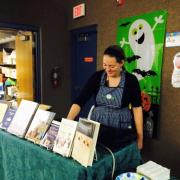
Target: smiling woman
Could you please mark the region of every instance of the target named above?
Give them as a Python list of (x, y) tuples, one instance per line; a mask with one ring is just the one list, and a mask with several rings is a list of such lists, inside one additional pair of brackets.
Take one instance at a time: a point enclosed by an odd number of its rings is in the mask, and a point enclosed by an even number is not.
[(135, 76), (125, 71), (123, 67), (125, 59), (123, 49), (116, 45), (112, 45), (105, 49), (103, 57), (103, 68), (105, 69), (94, 73), (88, 81), (82, 91), (80, 95), (75, 99), (74, 103), (71, 108), (67, 118), (74, 119), (79, 113), (81, 109), (90, 98), (94, 95), (94, 101), (95, 107), (92, 112), (91, 119), (101, 123), (100, 131), (99, 133), (98, 142), (103, 144), (108, 147), (114, 151), (118, 150), (123, 147), (137, 140), (138, 149), (142, 149), (143, 145), (143, 131), (141, 99), (140, 92), (140, 88), (137, 80)]
[(113, 57), (108, 56), (110, 55), (104, 55), (103, 58), (103, 67), (106, 72), (109, 78), (110, 77), (119, 77), (120, 71), (122, 71), (122, 67), (124, 63), (124, 60), (120, 61), (122, 62), (117, 62), (115, 58)]

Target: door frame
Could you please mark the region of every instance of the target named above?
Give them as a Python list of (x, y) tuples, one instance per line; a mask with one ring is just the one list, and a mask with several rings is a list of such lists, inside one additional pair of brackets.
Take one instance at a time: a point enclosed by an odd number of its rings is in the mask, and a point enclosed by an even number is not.
[[(73, 95), (72, 90), (73, 92), (73, 86), (72, 77), (74, 73), (73, 71), (72, 64), (72, 60), (76, 53), (75, 48), (72, 48), (75, 46), (74, 35), (75, 34), (79, 32), (83, 32), (82, 33), (87, 31), (88, 28), (88, 31), (97, 31), (97, 24), (92, 24), (94, 25), (85, 26), (74, 29), (73, 28), (70, 32), (71, 42), (71, 47), (70, 66), (71, 66), (70, 69), (70, 75), (71, 79), (70, 77), (71, 86), (70, 84), (71, 89), (70, 93), (72, 94), (70, 94), (71, 100), (71, 104), (73, 100)], [(96, 62), (96, 71), (97, 69), (97, 60)]]
[(41, 75), (42, 74), (41, 71), (42, 71), (41, 66), (41, 55), (40, 51), (41, 47), (40, 34), (40, 28), (36, 26), (22, 24), (6, 23), (1, 23), (0, 21), (0, 29), (3, 28), (15, 29), (16, 30), (21, 30), (35, 32), (37, 36), (36, 38), (35, 45), (36, 49), (35, 56), (35, 72), (36, 76), (35, 87), (35, 101), (41, 103), (42, 99), (42, 92)]

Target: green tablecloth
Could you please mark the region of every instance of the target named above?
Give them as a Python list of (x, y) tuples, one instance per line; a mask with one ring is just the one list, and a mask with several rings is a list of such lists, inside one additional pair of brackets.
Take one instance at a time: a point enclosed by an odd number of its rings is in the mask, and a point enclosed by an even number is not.
[[(94, 162), (92, 167), (85, 168), (71, 158), (66, 158), (54, 153), (47, 150), (39, 146), (10, 134), (1, 130), (0, 131), (0, 180), (72, 180), (98, 180), (107, 179), (111, 176), (112, 168), (112, 157), (109, 152), (102, 148), (98, 148), (97, 152), (98, 156), (98, 161)], [(114, 154), (116, 161), (116, 174), (119, 174), (137, 166), (140, 163), (141, 159), (139, 152), (137, 148), (136, 143), (130, 145), (115, 153)]]

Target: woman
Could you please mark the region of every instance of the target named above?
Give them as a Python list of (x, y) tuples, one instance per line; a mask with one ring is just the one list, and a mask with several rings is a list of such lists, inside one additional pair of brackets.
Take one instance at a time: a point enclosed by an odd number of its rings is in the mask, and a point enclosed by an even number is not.
[(78, 98), (74, 102), (67, 117), (69, 119), (75, 119), (78, 114), (83, 106), (92, 95), (95, 99), (95, 107), (92, 112), (91, 119), (100, 122), (101, 124), (98, 140), (101, 143), (107, 146), (114, 151), (119, 149), (137, 140), (138, 149), (142, 149), (143, 145), (143, 120), (141, 102), (140, 89), (139, 84), (135, 76), (125, 71), (123, 67), (125, 59), (123, 49), (116, 45), (112, 45), (107, 48), (104, 52), (103, 59), (103, 70), (95, 72), (86, 84)]

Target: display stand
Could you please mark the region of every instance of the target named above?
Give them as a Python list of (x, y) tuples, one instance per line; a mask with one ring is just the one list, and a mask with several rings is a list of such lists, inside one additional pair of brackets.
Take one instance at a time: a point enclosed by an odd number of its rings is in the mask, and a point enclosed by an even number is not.
[[(60, 180), (58, 179), (67, 180), (71, 179), (78, 180), (100, 180), (107, 179), (111, 177), (112, 171), (112, 156), (106, 150), (101, 147), (97, 147), (97, 156), (98, 160), (94, 162), (92, 167), (85, 168), (71, 158), (66, 158), (45, 149), (28, 141), (19, 138), (4, 131), (0, 130), (0, 179), (7, 180), (21, 180), (19, 179), (28, 180)], [(130, 145), (115, 153), (114, 152), (115, 162), (115, 174), (119, 174), (128, 170), (133, 169), (140, 164), (141, 160), (140, 154), (138, 149), (136, 143)]]

